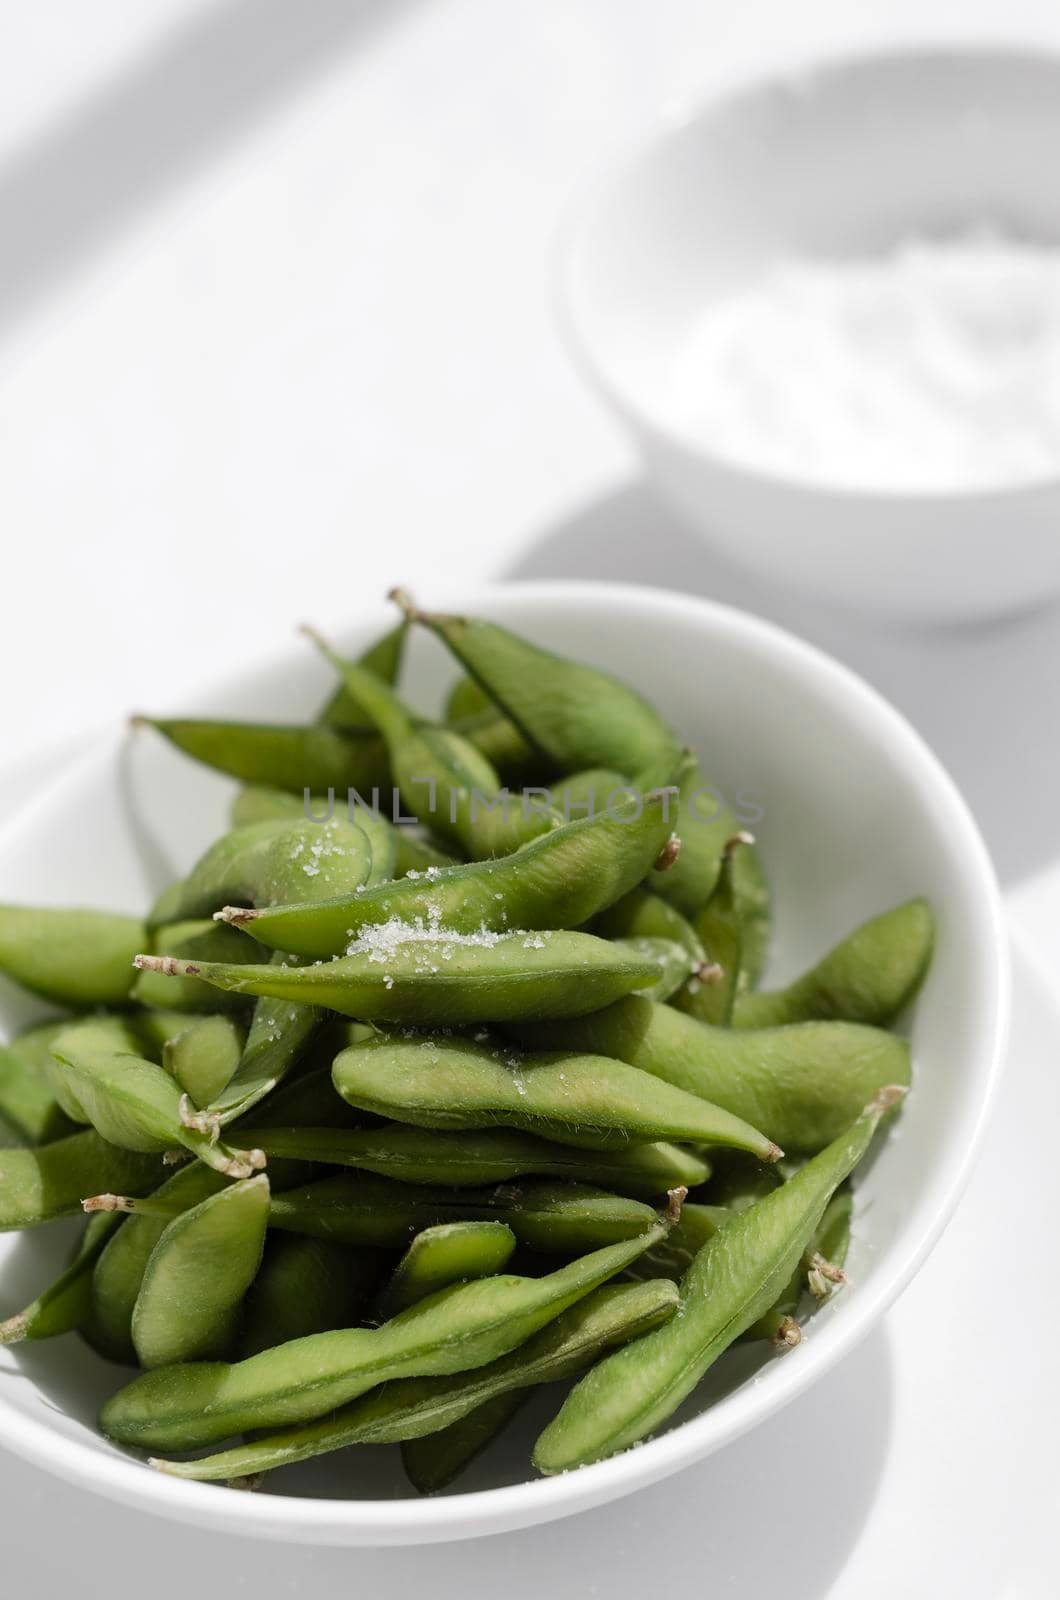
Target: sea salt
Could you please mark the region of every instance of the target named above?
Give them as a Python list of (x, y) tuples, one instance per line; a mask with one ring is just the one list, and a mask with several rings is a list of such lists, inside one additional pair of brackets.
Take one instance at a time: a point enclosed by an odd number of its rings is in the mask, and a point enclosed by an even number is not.
[(994, 489), (1039, 482), (1060, 472), (1060, 249), (980, 232), (931, 241), (910, 240), (878, 258), (789, 259), (700, 315), (674, 366), (671, 412), (681, 429), (720, 455), (755, 469), (838, 488), (933, 493)]

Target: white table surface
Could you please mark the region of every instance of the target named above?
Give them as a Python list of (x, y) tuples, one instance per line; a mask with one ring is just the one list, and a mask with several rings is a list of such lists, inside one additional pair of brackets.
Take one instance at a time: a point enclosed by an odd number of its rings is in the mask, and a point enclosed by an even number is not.
[[(925, 733), (964, 788), (992, 847), (1015, 915), (1042, 958), (1060, 957), (1060, 624), (1057, 611), (1003, 625), (916, 634), (819, 611), (725, 571), (646, 494), (630, 451), (570, 370), (549, 321), (547, 279), (553, 227), (575, 183), (659, 112), (767, 64), (878, 41), (985, 36), (1060, 45), (1056, 0), (758, 0), (342, 0), (44, 0), (18, 9), (8, 0), (0, 65), (0, 546), (5, 556), (0, 812), (15, 808), (104, 720), (181, 694), (255, 655), (303, 618), (332, 625), (399, 579), (428, 595), (434, 577), (615, 576), (729, 599), (777, 619), (842, 657), (883, 689)], [(809, 1494), (798, 1461), (778, 1488), (775, 1456), (755, 1437), (699, 1471), (693, 1489), (657, 1489), (615, 1512), (472, 1549), (385, 1556), (261, 1549), (132, 1516), (46, 1479), (0, 1452), (0, 1563), (10, 1592), (50, 1594), (76, 1578), (84, 1594), (182, 1596), (195, 1574), (215, 1573), (207, 1591), (283, 1596), (310, 1577), (322, 1596), (365, 1578), (383, 1596), (429, 1580), (440, 1594), (637, 1594), (684, 1579), (735, 1596), (774, 1573), (747, 1504), (772, 1496), (787, 1594), (872, 1600), (875, 1539), (910, 1540), (909, 1596), (935, 1595), (930, 1560), (960, 1524), (960, 1475), (974, 1465), (974, 1438), (931, 1477), (942, 1534), (888, 1525), (886, 1464), (902, 1427), (933, 1457), (932, 1414), (956, 1425), (937, 1351), (924, 1357), (910, 1334), (919, 1285), (872, 1342), (806, 1403), (800, 1427), (826, 1431), (819, 1494)], [(969, 1200), (922, 1279), (968, 1287), (982, 1275)], [(1017, 1600), (1052, 1594), (1033, 1539), (1021, 1574), (1010, 1563), (982, 1593)], [(701, 1566), (694, 1537), (712, 1505), (716, 1564)], [(1019, 1526), (1044, 1527), (1048, 1479)], [(781, 1449), (799, 1451), (796, 1420), (780, 1423)], [(1026, 975), (1020, 987), (1029, 1009), (1047, 1002)], [(1015, 1449), (1019, 1433), (993, 1434), (994, 1447)], [(1025, 1034), (1030, 1058), (1046, 1024)]]

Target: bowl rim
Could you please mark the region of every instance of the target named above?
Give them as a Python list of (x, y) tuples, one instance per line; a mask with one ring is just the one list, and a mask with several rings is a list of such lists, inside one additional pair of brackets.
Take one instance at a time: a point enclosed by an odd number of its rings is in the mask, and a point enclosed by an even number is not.
[[(217, 1493), (217, 1486), (178, 1480), (150, 1470), (138, 1459), (66, 1438), (45, 1423), (10, 1406), (0, 1390), (0, 1438), (13, 1452), (71, 1482), (140, 1509), (220, 1531), (299, 1542), (385, 1546), (461, 1539), (512, 1530), (585, 1510), (658, 1481), (731, 1442), (802, 1393), (860, 1341), (916, 1274), (953, 1214), (978, 1152), (1002, 1068), (1010, 999), (1009, 942), (999, 886), (982, 836), (955, 784), (920, 734), (878, 691), (836, 659), (777, 625), (730, 606), (657, 588), (581, 580), (433, 586), (444, 598), (457, 597), (461, 608), (504, 619), (522, 606), (575, 615), (580, 611), (636, 612), (658, 625), (685, 623), (734, 640), (781, 665), (811, 673), (848, 718), (868, 722), (940, 813), (979, 920), (971, 930), (973, 945), (982, 952), (981, 1017), (973, 1076), (980, 1087), (949, 1150), (944, 1185), (912, 1248), (815, 1331), (797, 1360), (776, 1363), (768, 1383), (746, 1383), (721, 1404), (615, 1457), (560, 1476), (432, 1499), (364, 1501)], [(102, 748), (77, 761), (45, 792), (52, 800), (94, 766), (109, 764), (128, 736), (124, 727)], [(211, 695), (233, 690), (284, 654), (274, 650), (240, 673), (220, 676), (208, 690)], [(340, 632), (367, 633), (390, 612), (363, 607)], [(0, 834), (0, 852), (11, 845), (30, 813), (25, 806)]]
[(1060, 78), (1060, 46), (1049, 42), (1037, 47), (1015, 41), (984, 40), (944, 40), (792, 52), (790, 58), (759, 66), (723, 82), (703, 96), (657, 114), (640, 136), (628, 140), (572, 188), (554, 231), (549, 260), (549, 300), (560, 339), (578, 373), (609, 409), (634, 433), (658, 448), (677, 452), (738, 484), (784, 492), (810, 503), (821, 500), (856, 511), (867, 504), (883, 504), (900, 514), (903, 510), (1028, 501), (1055, 494), (1060, 484), (1060, 470), (1022, 483), (967, 489), (919, 489), (839, 485), (792, 477), (769, 465), (757, 466), (709, 446), (654, 414), (630, 388), (613, 376), (606, 358), (583, 328), (573, 289), (573, 265), (591, 222), (643, 166), (663, 155), (674, 141), (695, 130), (704, 131), (714, 119), (771, 92), (797, 89), (802, 99), (827, 82), (866, 68), (885, 71), (920, 65), (961, 69), (990, 63), (1052, 71)]

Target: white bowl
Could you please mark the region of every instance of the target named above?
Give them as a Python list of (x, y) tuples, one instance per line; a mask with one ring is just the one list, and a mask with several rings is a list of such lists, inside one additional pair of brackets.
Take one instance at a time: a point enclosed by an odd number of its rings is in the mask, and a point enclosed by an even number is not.
[(674, 366), (698, 315), (784, 258), (878, 255), (913, 236), (945, 235), (991, 223), (1004, 231), (1055, 244), (1060, 236), (1060, 201), (1047, 153), (1060, 143), (1060, 57), (996, 48), (915, 50), (846, 60), (744, 88), (664, 127), (576, 201), (561, 235), (557, 284), (560, 321), (579, 364), (633, 435), (650, 476), (671, 506), (725, 557), (778, 583), (853, 607), (916, 619), (967, 618), (1035, 606), (1060, 591), (1060, 480), (993, 492), (937, 494), (859, 492), (798, 482), (722, 458), (703, 445), (673, 413)]
[[(199, 1525), (287, 1540), (321, 1543), (402, 1544), (469, 1537), (547, 1520), (607, 1501), (680, 1469), (758, 1424), (815, 1381), (864, 1336), (920, 1266), (950, 1215), (965, 1182), (999, 1068), (1007, 1004), (1007, 947), (995, 878), (979, 834), (950, 779), (908, 724), (872, 690), (833, 660), (770, 625), (736, 611), (665, 592), (595, 584), (545, 583), (465, 591), (449, 599), (632, 679), (701, 752), (718, 786), (746, 811), (762, 809), (758, 832), (776, 894), (777, 925), (770, 978), (792, 974), (858, 921), (915, 893), (929, 896), (939, 919), (938, 953), (912, 1022), (916, 1083), (897, 1127), (861, 1176), (850, 1286), (810, 1322), (802, 1346), (780, 1359), (750, 1345), (722, 1360), (672, 1427), (642, 1447), (590, 1468), (553, 1479), (534, 1479), (527, 1464), (534, 1429), (558, 1402), (553, 1392), (483, 1461), (470, 1485), (498, 1485), (426, 1499), (410, 1498), (392, 1449), (363, 1449), (278, 1475), (273, 1492), (249, 1494), (162, 1477), (99, 1437), (92, 1422), (98, 1405), (126, 1376), (93, 1355), (77, 1337), (0, 1351), (0, 1442), (89, 1490)], [(223, 824), (229, 783), (177, 756), (153, 736), (121, 734), (59, 782), (0, 837), (0, 900), (88, 903), (135, 911), (184, 867)], [(327, 673), (312, 650), (292, 647), (185, 711), (304, 718), (327, 694)], [(9, 1314), (42, 1286), (68, 1246), (65, 1226), (0, 1240), (0, 1314)], [(449, 675), (434, 640), (415, 636), (407, 676), (410, 695), (430, 709)], [(391, 620), (383, 606), (365, 612), (340, 643), (362, 647)], [(11, 1026), (31, 1012), (5, 989), (1, 1021)]]

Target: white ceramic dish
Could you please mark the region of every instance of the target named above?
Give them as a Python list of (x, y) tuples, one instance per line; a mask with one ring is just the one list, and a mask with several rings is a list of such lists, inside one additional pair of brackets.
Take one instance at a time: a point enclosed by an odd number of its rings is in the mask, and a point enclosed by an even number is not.
[(712, 453), (676, 419), (672, 402), (676, 359), (698, 314), (784, 257), (879, 255), (911, 236), (942, 236), (985, 225), (1054, 245), (1060, 238), (1060, 207), (1046, 154), (1060, 140), (1060, 56), (986, 47), (909, 51), (843, 60), (747, 87), (666, 125), (575, 202), (560, 241), (557, 288), (560, 320), (578, 363), (634, 436), (652, 478), (667, 501), (723, 555), (769, 579), (850, 606), (915, 619), (960, 619), (1037, 606), (1060, 591), (1060, 479), (1025, 488), (963, 494), (874, 493), (819, 487), (747, 468)]
[[(625, 1494), (720, 1448), (802, 1392), (864, 1336), (922, 1263), (956, 1204), (984, 1124), (1001, 1057), (1008, 996), (1007, 949), (993, 871), (967, 809), (935, 759), (901, 717), (862, 682), (820, 652), (745, 614), (659, 591), (566, 583), (503, 587), (451, 596), (452, 600), (632, 678), (701, 751), (724, 792), (764, 811), (757, 827), (776, 892), (777, 925), (772, 977), (789, 975), (856, 921), (915, 892), (930, 895), (941, 924), (936, 960), (913, 1020), (916, 1085), (897, 1130), (862, 1175), (851, 1287), (811, 1322), (802, 1346), (786, 1358), (764, 1361), (751, 1348), (719, 1365), (670, 1430), (628, 1454), (555, 1480), (529, 1479), (526, 1450), (541, 1408), (484, 1464), (473, 1483), (498, 1485), (428, 1500), (409, 1498), (391, 1450), (354, 1453), (297, 1468), (270, 1493), (250, 1495), (162, 1478), (99, 1439), (92, 1424), (97, 1405), (119, 1376), (73, 1338), (0, 1352), (0, 1441), (88, 1489), (158, 1513), (233, 1532), (311, 1543), (400, 1544), (471, 1537), (559, 1517)], [(228, 784), (180, 759), (154, 739), (121, 737), (74, 769), (0, 835), (0, 898), (137, 907), (190, 860), (223, 823)], [(326, 675), (310, 651), (291, 650), (217, 690), (201, 712), (282, 718), (308, 715), (327, 690)], [(0, 1241), (1, 1313), (28, 1299), (66, 1248), (59, 1229)], [(410, 695), (430, 707), (445, 679), (433, 641), (416, 639), (407, 679)], [(354, 649), (380, 631), (388, 617), (382, 606), (366, 614), (341, 642)], [(31, 1011), (5, 989), (2, 1021), (13, 1025)]]

